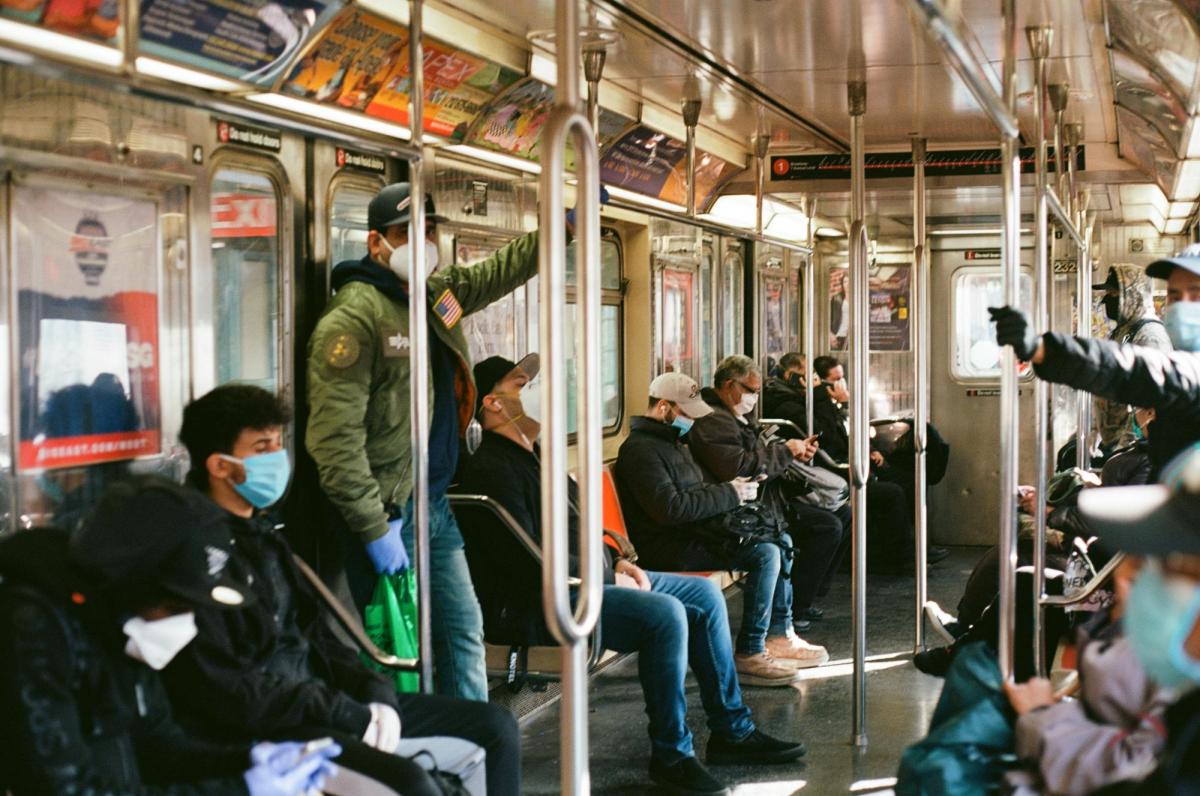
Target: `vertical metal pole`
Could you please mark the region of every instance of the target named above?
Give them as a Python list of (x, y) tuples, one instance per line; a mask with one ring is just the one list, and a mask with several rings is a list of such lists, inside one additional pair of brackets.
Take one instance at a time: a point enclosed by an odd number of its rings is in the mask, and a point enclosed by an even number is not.
[[(1035, 328), (1045, 331), (1050, 329), (1050, 266), (1047, 247), (1048, 217), (1048, 182), (1045, 127), (1046, 89), (1046, 62), (1053, 40), (1054, 28), (1047, 26), (1026, 28), (1026, 35), (1035, 63), (1034, 98), (1036, 191), (1035, 196), (1035, 273), (1037, 282), (1035, 294)], [(1046, 652), (1043, 634), (1044, 610), (1041, 602), (1044, 592), (1046, 549), (1046, 491), (1049, 472), (1048, 440), (1049, 430), (1049, 386), (1042, 378), (1034, 381), (1035, 418), (1034, 433), (1036, 442), (1035, 455), (1036, 477), (1033, 602), (1034, 668), (1038, 676), (1046, 673)]]
[(121, 45), (124, 59), (123, 68), (128, 75), (136, 72), (136, 60), (139, 48), (140, 30), (140, 2), (136, 0), (125, 0), (120, 4), (121, 38)]
[(583, 51), (582, 61), (587, 88), (587, 114), (589, 122), (594, 130), (598, 129), (598, 88), (606, 61), (606, 49), (602, 46), (593, 46)]
[(1065, 122), (1065, 113), (1069, 99), (1069, 85), (1065, 83), (1058, 83), (1047, 86), (1047, 91), (1054, 114), (1053, 129), (1053, 143), (1055, 159), (1055, 182), (1057, 187), (1056, 192), (1062, 206), (1069, 211), (1074, 198), (1068, 195), (1066, 160), (1064, 149), (1065, 134), (1064, 130)]
[(423, 0), (410, 0), (410, 68), (409, 115), (412, 144), (418, 155), (410, 162), (411, 219), (409, 233), (410, 261), (410, 298), (409, 335), (411, 342), (411, 427), (413, 466), (413, 514), (418, 595), (418, 621), (421, 686), (423, 692), (431, 694), (433, 687), (433, 663), (431, 631), (428, 460), (428, 441), (430, 421), (430, 390), (425, 257), (425, 202), (423, 124), (423, 61), (422, 24)]
[(847, 84), (851, 143), (850, 261), (849, 265), (851, 330), (850, 335), (850, 423), (851, 443), (850, 452), (852, 523), (852, 609), (853, 613), (852, 644), (853, 671), (852, 690), (852, 743), (859, 747), (867, 746), (866, 642), (866, 596), (867, 538), (866, 493), (870, 462), (869, 451), (868, 377), (869, 359), (868, 315), (869, 287), (867, 252), (864, 140), (864, 126), (866, 99), (866, 82), (855, 81)]
[(808, 244), (810, 252), (803, 276), (806, 301), (804, 338), (806, 363), (805, 378), (806, 433), (812, 435), (814, 426), (814, 397), (813, 364), (816, 348), (816, 324), (815, 319), (817, 303), (816, 282), (816, 260), (815, 233), (817, 199), (810, 195), (807, 205), (808, 225)]
[(756, 234), (763, 235), (763, 216), (766, 175), (766, 157), (769, 146), (769, 138), (760, 133), (755, 136), (753, 142), (755, 161), (755, 187), (756, 209), (756, 222), (755, 226)]
[(927, 600), (927, 554), (928, 548), (927, 475), (926, 470), (930, 395), (929, 386), (929, 337), (930, 317), (929, 292), (930, 270), (926, 241), (926, 200), (925, 177), (926, 139), (914, 138), (912, 144), (914, 171), (913, 206), (913, 297), (911, 309), (916, 331), (914, 345), (914, 406), (913, 433), (915, 460), (914, 518), (916, 566), (914, 654), (923, 651), (925, 646), (924, 623), (924, 607)]
[(701, 100), (697, 98), (689, 98), (686, 94), (681, 103), (681, 109), (686, 131), (686, 161), (685, 165), (686, 191), (686, 212), (689, 217), (694, 216), (696, 212), (695, 178), (696, 144), (696, 128), (701, 110)]
[[(1067, 161), (1066, 168), (1068, 192), (1071, 198), (1069, 208), (1076, 229), (1082, 236), (1087, 197), (1078, 186), (1077, 164), (1078, 148), (1082, 126), (1076, 122), (1064, 126)], [(1086, 244), (1077, 250), (1076, 284), (1078, 317), (1077, 336), (1091, 337), (1092, 319), (1091, 271), (1088, 248)], [(1076, 395), (1077, 408), (1076, 467), (1087, 470), (1091, 465), (1091, 431), (1093, 398), (1087, 391), (1079, 390)]]
[[(579, 109), (579, 0), (557, 0), (556, 32), (558, 79), (556, 104), (543, 128), (539, 252), (540, 341), (545, 371), (541, 387), (541, 402), (545, 418), (541, 433), (541, 508), (543, 520), (543, 610), (549, 627), (562, 646), (561, 792), (570, 796), (589, 793), (586, 642), (599, 617), (602, 594), (601, 441), (599, 211), (599, 157), (593, 127)], [(576, 224), (580, 309), (576, 334), (582, 359), (577, 407), (580, 499), (580, 583), (577, 603), (573, 609), (568, 585), (569, 539), (567, 495), (566, 378), (567, 337), (564, 332), (566, 232), (564, 222), (563, 182), (566, 136), (575, 136), (577, 204)]]
[[(1017, 361), (1011, 348), (1005, 347), (1002, 355), (1001, 372), (1000, 451), (1000, 514), (999, 543), (1000, 559), (998, 651), (1001, 674), (1007, 682), (1013, 679), (1015, 613), (1015, 573), (1017, 562), (1017, 514), (1016, 510), (1019, 455), (1017, 430), (1019, 425), (1018, 381)], [(1019, 306), (1020, 244), (1020, 168), (1017, 136), (1003, 135), (1001, 142), (1003, 210), (1002, 258), (1003, 262), (1002, 280), (1005, 305)], [(1017, 34), (1015, 0), (1003, 0), (1004, 36), (1003, 82), (1005, 107), (1015, 116), (1017, 95)]]

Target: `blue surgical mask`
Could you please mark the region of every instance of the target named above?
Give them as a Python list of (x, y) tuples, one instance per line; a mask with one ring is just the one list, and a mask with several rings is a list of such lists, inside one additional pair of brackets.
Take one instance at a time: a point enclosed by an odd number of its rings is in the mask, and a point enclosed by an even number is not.
[(228, 461), (242, 465), (245, 471), (245, 480), (241, 483), (232, 483), (235, 490), (254, 507), (261, 509), (272, 505), (278, 501), (286, 491), (290, 477), (290, 464), (286, 449), (257, 455), (241, 459), (226, 455), (221, 456)]
[(679, 429), (681, 437), (687, 434), (694, 424), (694, 419), (681, 415), (677, 415), (671, 422), (671, 426)]
[(1200, 301), (1179, 301), (1169, 305), (1163, 315), (1162, 319), (1175, 350), (1195, 352), (1200, 352)]
[(1164, 577), (1159, 562), (1151, 559), (1143, 566), (1131, 588), (1123, 625), (1136, 655), (1147, 674), (1161, 686), (1174, 689), (1200, 683), (1200, 661), (1189, 656), (1184, 645), (1200, 614), (1200, 586), (1185, 579)]
[(1135, 413), (1131, 418), (1132, 433), (1135, 439), (1139, 441), (1145, 439), (1145, 432), (1141, 425), (1138, 422)]

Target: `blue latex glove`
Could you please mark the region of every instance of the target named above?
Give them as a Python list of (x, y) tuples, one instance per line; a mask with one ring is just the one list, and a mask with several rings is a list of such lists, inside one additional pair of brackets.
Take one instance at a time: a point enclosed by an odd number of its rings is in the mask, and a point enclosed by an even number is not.
[(320, 789), (328, 778), (336, 773), (337, 769), (329, 760), (341, 754), (341, 747), (334, 743), (302, 757), (305, 744), (293, 742), (261, 743), (251, 749), (252, 767), (244, 773), (244, 780), (251, 796), (293, 796)]
[[(566, 222), (574, 229), (576, 217), (576, 208), (572, 208), (566, 212)], [(608, 204), (610, 200), (610, 196), (607, 190), (601, 184), (600, 191), (600, 203), (602, 206)]]
[(377, 573), (383, 575), (392, 575), (408, 569), (410, 562), (401, 535), (404, 520), (397, 518), (388, 522), (388, 531), (381, 537), (366, 544), (366, 551)]

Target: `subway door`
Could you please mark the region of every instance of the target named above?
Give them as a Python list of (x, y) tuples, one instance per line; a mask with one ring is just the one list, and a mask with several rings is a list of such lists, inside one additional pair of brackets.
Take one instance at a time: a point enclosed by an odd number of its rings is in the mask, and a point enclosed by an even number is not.
[[(987, 307), (1003, 305), (998, 239), (954, 239), (941, 246), (935, 238), (931, 255), (931, 308), (939, 308), (931, 315), (931, 420), (950, 446), (949, 464), (943, 481), (930, 489), (930, 535), (939, 544), (994, 545), (998, 540), (999, 475), (1000, 369), (1001, 350), (997, 347)], [(1020, 483), (1031, 483), (1034, 475), (1032, 373), (1025, 373), (1020, 382)], [(1020, 293), (1022, 307), (1030, 311), (1033, 293), (1032, 248), (1023, 248)]]

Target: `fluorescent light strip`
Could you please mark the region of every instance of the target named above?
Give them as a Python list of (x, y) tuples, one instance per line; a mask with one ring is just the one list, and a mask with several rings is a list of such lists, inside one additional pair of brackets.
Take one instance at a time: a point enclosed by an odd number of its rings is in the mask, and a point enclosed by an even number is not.
[[(1003, 234), (1003, 229), (999, 228), (985, 228), (981, 229), (946, 229), (930, 230), (928, 234), (932, 236), (947, 237), (996, 236)], [(1020, 234), (1031, 234), (1031, 229), (1021, 228)]]
[(136, 69), (139, 73), (169, 81), (207, 90), (229, 92), (241, 90), (244, 86), (239, 82), (177, 65), (146, 56), (138, 56), (135, 62)]
[(614, 186), (606, 186), (611, 197), (623, 200), (672, 213), (685, 214), (687, 209), (683, 206)]
[(541, 174), (541, 167), (538, 162), (477, 147), (466, 145), (457, 144), (443, 147), (444, 151), (463, 155), (467, 157), (508, 168), (533, 174)]
[(120, 49), (84, 39), (66, 35), (38, 27), (0, 18), (0, 41), (9, 42), (23, 48), (32, 48), (49, 53), (57, 57), (65, 57), (70, 60), (115, 68), (121, 66), (124, 60)]
[(247, 99), (258, 104), (277, 108), (324, 120), (355, 129), (359, 129), (407, 141), (410, 139), (410, 129), (404, 126), (387, 122), (368, 116), (351, 112), (278, 93), (262, 93), (248, 96)]

